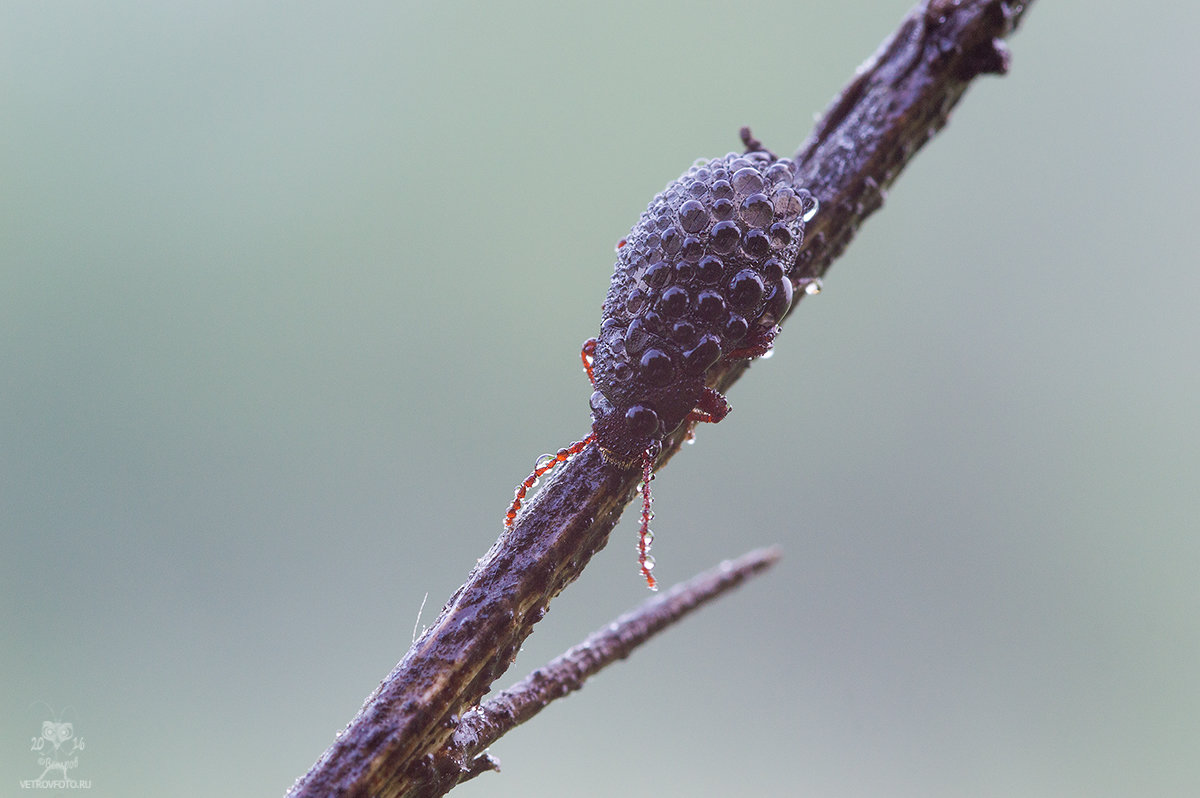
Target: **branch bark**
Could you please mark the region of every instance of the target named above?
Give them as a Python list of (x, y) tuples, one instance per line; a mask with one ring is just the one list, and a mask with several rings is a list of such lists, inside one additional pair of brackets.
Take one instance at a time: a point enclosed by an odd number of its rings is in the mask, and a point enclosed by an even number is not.
[(552, 701), (581, 688), (586, 679), (612, 663), (625, 658), (653, 636), (705, 604), (773, 565), (782, 556), (778, 548), (754, 550), (733, 561), (727, 561), (643, 603), (639, 608), (622, 616), (512, 687), (502, 691), (461, 717), (449, 742), (435, 757), (420, 760), (413, 778), (426, 786), (414, 795), (424, 798), (441, 795), (453, 786), (490, 769), (498, 769), (498, 763), (483, 751), (510, 730), (534, 717)]
[[(309, 772), (294, 785), (289, 796), (389, 796), (440, 795), (462, 779), (488, 768), (489, 760), (477, 756), (459, 760), (464, 768), (448, 774), (438, 764), (453, 760), (456, 734), (461, 735), (481, 710), (473, 712), (495, 679), (504, 673), (553, 598), (575, 579), (606, 541), (641, 477), (637, 470), (623, 471), (606, 464), (592, 445), (561, 467), (481, 560), (440, 613)], [(1009, 58), (1003, 41), (1014, 29), (1033, 0), (925, 0), (906, 16), (898, 29), (861, 68), (836, 98), (796, 154), (800, 169), (799, 182), (820, 200), (820, 211), (809, 225), (793, 279), (821, 277), (850, 242), (862, 221), (882, 205), (887, 189), (919, 149), (942, 128), (969, 83), (980, 74), (1005, 72)], [(711, 374), (713, 386), (725, 392), (747, 368), (741, 361)], [(679, 449), (683, 432), (664, 445), (659, 467)]]

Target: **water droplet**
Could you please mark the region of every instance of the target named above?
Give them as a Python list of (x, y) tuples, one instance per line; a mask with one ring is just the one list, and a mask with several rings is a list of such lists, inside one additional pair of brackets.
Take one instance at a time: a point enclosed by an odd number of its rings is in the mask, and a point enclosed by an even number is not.
[(699, 232), (705, 228), (709, 222), (707, 211), (702, 203), (696, 200), (689, 200), (680, 207), (678, 214), (681, 225), (685, 232), (692, 233)]
[(823, 289), (823, 285), (820, 278), (813, 278), (804, 284), (804, 291), (806, 295), (813, 296), (821, 293)]
[(644, 541), (645, 549), (648, 550), (650, 549), (653, 543), (655, 535), (652, 531), (648, 529), (642, 537), (642, 541)]
[(720, 358), (721, 352), (718, 339), (711, 335), (705, 335), (695, 347), (683, 353), (683, 361), (686, 368), (694, 373), (704, 372)]
[(709, 284), (717, 282), (724, 275), (724, 264), (720, 259), (711, 255), (702, 258), (699, 262), (697, 266), (696, 274), (700, 281)]
[(734, 205), (731, 199), (725, 198), (717, 198), (712, 205), (712, 213), (715, 218), (719, 220), (726, 220), (732, 217), (734, 210)]
[(753, 308), (762, 298), (764, 290), (764, 284), (762, 278), (752, 270), (745, 269), (735, 275), (729, 283), (728, 295), (730, 303), (735, 307), (741, 309)]
[(752, 227), (765, 227), (772, 221), (773, 211), (771, 203), (764, 194), (757, 193), (751, 195), (744, 200), (741, 206), (741, 215), (743, 220)]
[(773, 357), (775, 352), (774, 348), (768, 350), (757, 359), (764, 360), (769, 359)]
[(719, 293), (713, 290), (703, 290), (698, 294), (696, 304), (696, 313), (702, 318), (713, 322), (726, 316), (726, 303), (724, 297)]
[(742, 241), (742, 251), (753, 260), (760, 260), (768, 254), (772, 245), (767, 233), (760, 229), (752, 229), (747, 232)]
[(674, 256), (682, 245), (682, 238), (673, 227), (662, 232), (660, 237), (662, 250), (669, 256)]
[(785, 162), (781, 160), (768, 168), (765, 175), (769, 182), (774, 183), (792, 180), (792, 171)]
[(760, 271), (765, 280), (772, 283), (776, 282), (784, 276), (784, 265), (776, 258), (771, 258), (764, 263)]
[(735, 343), (742, 340), (748, 333), (749, 325), (746, 319), (740, 315), (732, 314), (726, 322), (723, 332), (727, 343)]
[(776, 223), (771, 226), (769, 233), (772, 248), (781, 249), (786, 247), (792, 242), (792, 236), (786, 224), (780, 223)]
[(673, 367), (670, 356), (660, 349), (650, 348), (642, 355), (639, 364), (643, 378), (652, 385), (663, 386), (669, 383), (673, 373)]
[(624, 339), (626, 346), (627, 352), (635, 354), (644, 350), (649, 343), (649, 333), (646, 329), (645, 323), (641, 320), (635, 319), (629, 326), (625, 333)]
[(659, 308), (663, 314), (671, 318), (681, 317), (687, 310), (690, 304), (690, 297), (686, 289), (676, 285), (668, 287), (662, 294), (659, 303)]
[(690, 283), (695, 273), (695, 264), (688, 260), (682, 260), (674, 264), (674, 274), (673, 278), (676, 283), (683, 284)]
[(643, 562), (640, 566), (639, 570), (652, 571), (655, 566), (655, 561), (653, 557), (649, 555), (646, 555)]
[(551, 463), (556, 461), (556, 456), (552, 454), (546, 453), (538, 457), (535, 463), (535, 470), (549, 466)]
[(772, 321), (781, 321), (793, 302), (794, 288), (789, 278), (782, 277), (773, 284), (764, 309), (764, 316), (769, 316)]
[(748, 195), (761, 191), (764, 185), (764, 181), (758, 170), (750, 166), (740, 169), (734, 173), (731, 179), (731, 183), (736, 192), (742, 195)]
[(671, 338), (677, 343), (682, 346), (689, 347), (695, 343), (697, 338), (697, 333), (694, 325), (690, 322), (686, 320), (681, 320), (676, 322), (671, 326), (670, 331)]
[(643, 278), (648, 285), (654, 288), (660, 288), (664, 286), (670, 277), (671, 267), (667, 262), (659, 261), (650, 265), (643, 274)]
[(804, 210), (801, 218), (803, 222), (807, 223), (816, 215), (819, 209), (819, 200), (810, 194), (800, 197), (804, 206)]
[(775, 213), (780, 217), (786, 219), (799, 215), (803, 209), (803, 204), (792, 189), (787, 185), (776, 187), (772, 197)]
[(639, 290), (635, 290), (629, 294), (626, 300), (626, 308), (630, 314), (635, 315), (639, 314), (645, 307), (647, 296)]
[(735, 222), (728, 220), (716, 222), (711, 231), (710, 245), (713, 251), (719, 254), (728, 254), (733, 251), (740, 238), (740, 230)]

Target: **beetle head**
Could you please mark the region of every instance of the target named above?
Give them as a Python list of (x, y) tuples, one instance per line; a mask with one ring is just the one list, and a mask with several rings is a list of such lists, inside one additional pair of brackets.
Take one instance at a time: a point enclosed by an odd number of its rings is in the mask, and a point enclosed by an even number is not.
[(642, 462), (647, 450), (662, 439), (662, 426), (658, 413), (649, 405), (642, 403), (625, 406), (614, 404), (600, 390), (592, 393), (593, 431), (605, 459), (623, 468), (629, 468)]

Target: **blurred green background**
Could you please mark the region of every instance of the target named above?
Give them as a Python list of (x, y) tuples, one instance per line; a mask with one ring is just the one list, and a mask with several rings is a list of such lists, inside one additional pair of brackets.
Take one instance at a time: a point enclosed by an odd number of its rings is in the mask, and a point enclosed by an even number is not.
[[(0, 12), (0, 795), (40, 773), (29, 741), (56, 712), (87, 741), (74, 777), (92, 779), (91, 796), (280, 795), (305, 772), (408, 646), (424, 596), (427, 622), (500, 532), (502, 511), (537, 456), (587, 432), (589, 391), (576, 354), (597, 328), (617, 242), (653, 195), (697, 158), (733, 151), (743, 123), (778, 152), (792, 152), (818, 113), (911, 6), (910, 0), (807, 1), (739, 4), (124, 3), (6, 2)], [(1200, 358), (1194, 186), (1199, 184), (1196, 7), (1040, 0), (1014, 39), (1011, 75), (980, 80), (827, 277), (825, 293), (802, 303), (775, 350), (731, 391), (733, 414), (670, 464), (656, 483), (658, 573), (669, 584), (753, 547), (780, 542), (786, 557), (775, 570), (663, 636), (492, 748), (505, 765), (455, 795), (1173, 796), (1200, 795)], [(635, 570), (633, 513), (531, 637), (503, 687), (647, 597)]]

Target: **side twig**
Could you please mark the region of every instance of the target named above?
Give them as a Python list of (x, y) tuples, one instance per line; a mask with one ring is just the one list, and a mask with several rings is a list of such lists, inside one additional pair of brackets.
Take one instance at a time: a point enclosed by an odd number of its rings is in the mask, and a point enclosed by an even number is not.
[(421, 760), (413, 777), (427, 785), (426, 790), (414, 793), (421, 797), (440, 795), (455, 785), (490, 769), (498, 769), (498, 763), (483, 751), (504, 734), (535, 716), (551, 702), (581, 688), (588, 678), (614, 662), (625, 658), (646, 641), (703, 605), (765, 570), (778, 561), (782, 551), (773, 547), (753, 551), (735, 560), (727, 561), (649, 600), (592, 635), (545, 666), (534, 671), (517, 684), (463, 714), (448, 744), (434, 757)]
[[(436, 618), (309, 772), (293, 786), (290, 796), (394, 796), (432, 794), (416, 763), (425, 760), (430, 774), (438, 754), (446, 750), (467, 711), (478, 705), (494, 680), (506, 670), (535, 623), (543, 617), (551, 600), (575, 578), (606, 541), (641, 476), (606, 465), (596, 447), (588, 447), (561, 468), (485, 555)], [(1004, 72), (1009, 59), (1003, 41), (1014, 29), (1033, 0), (925, 0), (906, 16), (900, 27), (861, 68), (834, 101), (796, 156), (800, 166), (799, 182), (819, 199), (821, 210), (809, 225), (793, 276), (796, 281), (822, 276), (853, 238), (861, 222), (882, 205), (886, 189), (917, 152), (944, 124), (969, 83), (980, 74)], [(714, 387), (723, 392), (746, 370), (742, 362), (710, 375)], [(683, 432), (664, 445), (659, 467), (679, 449)]]

